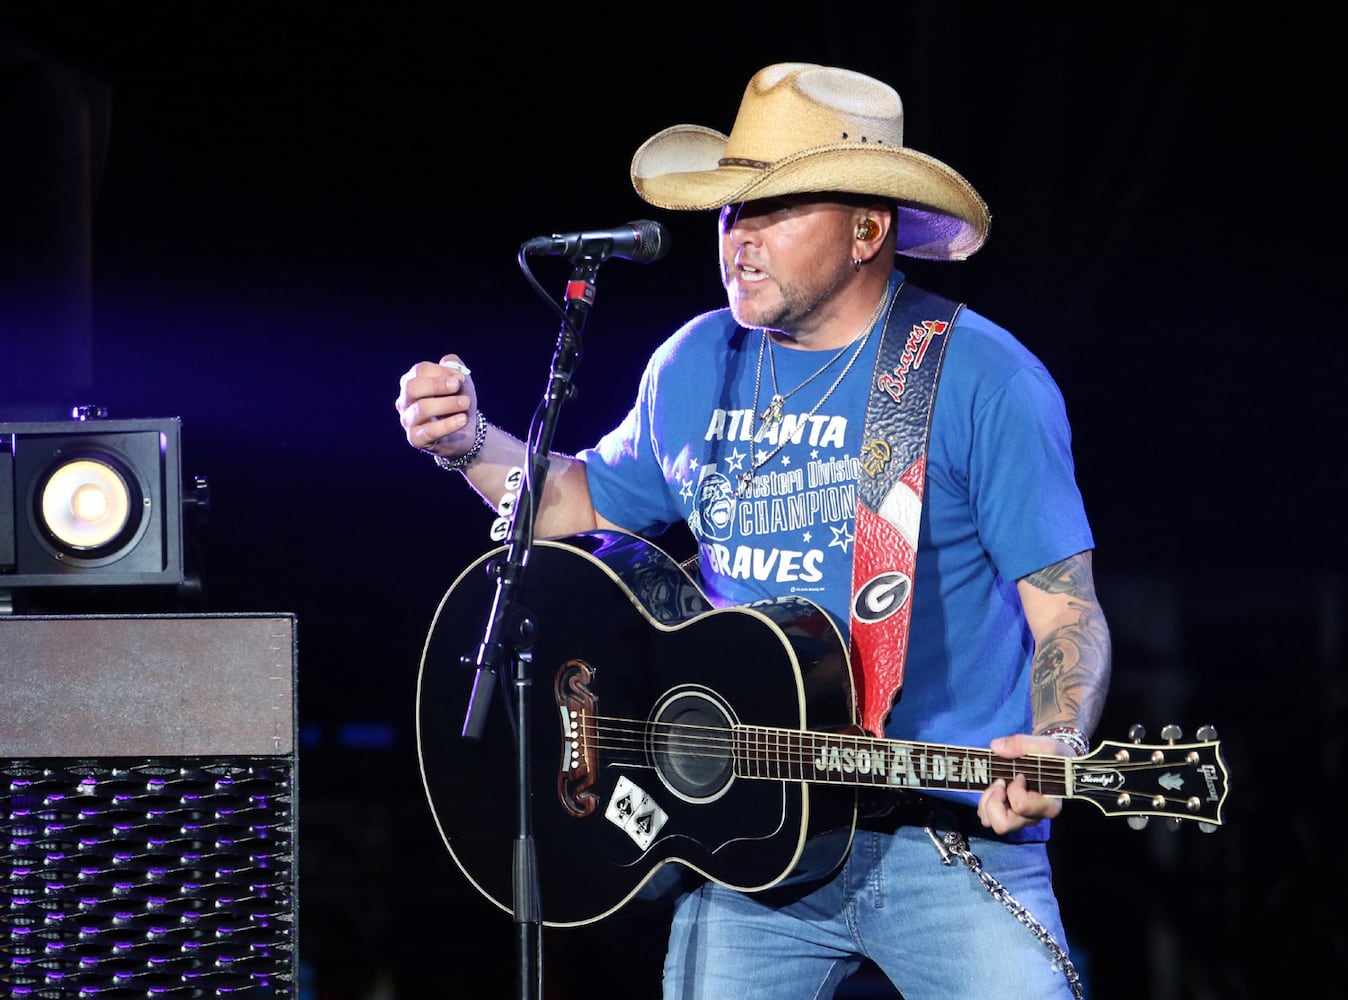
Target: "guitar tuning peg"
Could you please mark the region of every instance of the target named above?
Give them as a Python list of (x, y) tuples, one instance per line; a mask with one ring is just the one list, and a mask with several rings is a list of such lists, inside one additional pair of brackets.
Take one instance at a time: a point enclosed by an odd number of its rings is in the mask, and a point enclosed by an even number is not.
[(1205, 822), (1200, 822), (1198, 825), (1199, 830), (1204, 833), (1213, 833), (1218, 829), (1217, 825)]
[(1198, 739), (1205, 742), (1210, 742), (1214, 741), (1218, 738), (1218, 734), (1216, 728), (1210, 725), (1204, 725), (1198, 729), (1197, 734)]
[(1145, 738), (1146, 734), (1145, 727), (1140, 724), (1133, 724), (1128, 731), (1128, 737), (1135, 743), (1139, 743)]
[(1142, 830), (1146, 828), (1149, 822), (1149, 817), (1145, 816), (1128, 816), (1126, 822), (1133, 830)]
[(1176, 817), (1169, 817), (1166, 822), (1167, 829), (1173, 831), (1178, 831), (1182, 826), (1184, 821)]
[(1182, 730), (1179, 726), (1172, 724), (1168, 724), (1162, 728), (1161, 733), (1162, 738), (1172, 743), (1182, 738)]

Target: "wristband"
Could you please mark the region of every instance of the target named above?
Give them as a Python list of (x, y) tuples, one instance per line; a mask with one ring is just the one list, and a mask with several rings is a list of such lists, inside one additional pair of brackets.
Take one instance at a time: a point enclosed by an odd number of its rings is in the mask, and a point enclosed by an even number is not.
[(1070, 747), (1078, 757), (1085, 756), (1089, 753), (1089, 743), (1086, 736), (1082, 730), (1072, 727), (1056, 727), (1046, 730), (1043, 734)]
[(480, 408), (477, 415), (477, 424), (474, 441), (471, 447), (461, 455), (455, 458), (447, 458), (438, 454), (433, 456), (435, 462), (439, 467), (448, 471), (461, 471), (465, 469), (477, 458), (485, 443), (488, 424)]

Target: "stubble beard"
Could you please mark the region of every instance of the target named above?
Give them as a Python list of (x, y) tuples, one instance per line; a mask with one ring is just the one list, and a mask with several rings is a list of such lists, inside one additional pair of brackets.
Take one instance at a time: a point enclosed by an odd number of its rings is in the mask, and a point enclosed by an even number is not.
[(837, 274), (825, 277), (825, 287), (818, 288), (808, 284), (783, 285), (774, 276), (749, 286), (749, 294), (744, 294), (745, 283), (732, 281), (726, 283), (728, 302), (733, 317), (740, 326), (750, 329), (760, 329), (781, 333), (792, 339), (799, 337), (816, 322), (820, 308), (832, 300), (849, 275)]
[[(765, 286), (747, 295), (742, 293), (743, 283), (731, 283), (727, 288), (729, 306), (733, 317), (740, 326), (751, 329), (784, 330), (783, 324), (790, 321), (792, 309), (787, 292), (778, 285), (773, 278), (758, 284)], [(764, 301), (764, 294), (769, 288), (776, 289), (777, 294), (772, 301)]]

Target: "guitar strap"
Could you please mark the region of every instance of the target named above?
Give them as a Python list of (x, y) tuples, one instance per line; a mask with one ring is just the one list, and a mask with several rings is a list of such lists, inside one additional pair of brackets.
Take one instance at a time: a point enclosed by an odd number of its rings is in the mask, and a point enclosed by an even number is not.
[[(937, 385), (949, 338), (962, 305), (904, 283), (896, 291), (878, 350), (865, 418), (853, 556), (850, 649), (859, 715), (865, 730), (878, 737), (903, 683), (926, 466), (927, 447)], [(930, 826), (927, 831), (947, 864), (951, 855), (959, 858), (994, 896), (1050, 950), (1077, 1000), (1083, 997), (1080, 977), (1066, 953), (1049, 932), (986, 871), (961, 832), (950, 831), (939, 841)]]
[(928, 437), (939, 375), (950, 334), (962, 305), (903, 282), (895, 292), (883, 330), (868, 398), (858, 481), (850, 614), (851, 658), (860, 722), (871, 735), (881, 735), (886, 719), (902, 686), (908, 644), (915, 563), (924, 490)]

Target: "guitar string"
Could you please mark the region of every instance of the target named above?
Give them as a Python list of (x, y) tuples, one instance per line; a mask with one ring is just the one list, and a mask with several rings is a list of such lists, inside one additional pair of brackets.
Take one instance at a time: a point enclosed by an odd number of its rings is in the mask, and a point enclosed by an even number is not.
[[(780, 739), (831, 740), (838, 738), (829, 733), (768, 726), (743, 726), (733, 729), (717, 726), (682, 723), (650, 723), (643, 720), (589, 714), (583, 717), (587, 722), (616, 724), (622, 731), (635, 733), (660, 732), (705, 735), (709, 738), (728, 743), (743, 741), (745, 733)], [(924, 743), (919, 747), (912, 745), (908, 749), (933, 755), (955, 754), (994, 757), (993, 751), (950, 744)], [(896, 741), (878, 737), (858, 737), (849, 735), (844, 738), (859, 747), (874, 749), (883, 749)], [(1080, 758), (1067, 758), (1054, 754), (1026, 755), (1022, 760), (1061, 761), (1065, 763)]]
[[(746, 734), (786, 741), (830, 741), (840, 738), (833, 734), (817, 731), (765, 726), (742, 726), (731, 729), (723, 726), (652, 722), (629, 718), (588, 714), (582, 717), (586, 721), (576, 728), (588, 731), (608, 731), (634, 735), (634, 742), (644, 746), (649, 742), (643, 734), (687, 734), (690, 745), (694, 737), (708, 740), (707, 745), (730, 746), (745, 743)], [(955, 755), (980, 757), (1012, 763), (1018, 760), (1058, 766), (1088, 762), (1091, 758), (1069, 758), (1054, 754), (1031, 754), (1018, 758), (1000, 758), (990, 750), (953, 744), (923, 743), (904, 745), (911, 752), (932, 756)], [(1110, 758), (1106, 766), (1146, 769), (1163, 765), (1172, 767), (1183, 762), (1173, 759), (1158, 763), (1149, 759), (1133, 761)], [(883, 750), (897, 741), (879, 737), (860, 737), (848, 734), (842, 738), (860, 748)], [(1163, 748), (1173, 750), (1192, 749), (1184, 744)], [(1139, 745), (1138, 749), (1148, 750), (1157, 748)]]
[[(816, 740), (828, 738), (827, 734), (816, 734), (794, 730), (752, 727), (731, 732), (711, 725), (704, 727), (685, 724), (653, 724), (609, 717), (589, 716), (590, 720), (631, 725), (627, 728), (603, 728), (597, 725), (583, 726), (598, 735), (602, 732), (630, 736), (626, 743), (596, 743), (598, 748), (638, 750), (676, 748), (688, 755), (753, 759), (762, 757), (765, 763), (812, 764), (818, 758), (819, 746)], [(917, 752), (932, 757), (955, 755), (987, 763), (992, 770), (1010, 773), (1051, 772), (1050, 778), (1061, 779), (1066, 777), (1066, 764), (1073, 761), (1053, 755), (1029, 755), (1014, 759), (998, 757), (990, 751), (930, 743), (928, 749)], [(745, 734), (754, 734), (749, 739), (782, 740), (787, 742), (785, 752), (778, 744), (772, 754), (756, 753), (754, 745), (746, 745)], [(879, 754), (884, 753), (885, 741), (878, 738), (872, 741), (861, 740), (857, 747)], [(811, 740), (811, 746), (791, 746), (790, 741)], [(651, 735), (664, 744), (652, 744)]]
[[(818, 755), (803, 748), (788, 748), (788, 752), (771, 755), (756, 754), (733, 734), (717, 727), (701, 727), (684, 724), (648, 724), (630, 720), (591, 716), (596, 720), (620, 723), (628, 728), (589, 726), (597, 738), (590, 741), (596, 749), (631, 752), (642, 755), (648, 750), (675, 750), (686, 756), (697, 756), (708, 759), (756, 759), (768, 766), (812, 767)], [(987, 751), (970, 748), (931, 744), (931, 748), (954, 750), (963, 755), (986, 759), (992, 779), (1039, 773), (1041, 784), (1065, 783), (1068, 763), (1080, 766), (1081, 761), (1050, 755), (1029, 755), (1017, 759), (1000, 758)], [(1124, 772), (1139, 772), (1157, 769), (1160, 765), (1150, 761), (1113, 761), (1109, 762), (1109, 769)], [(887, 784), (884, 771), (876, 771), (874, 781), (824, 777), (816, 782), (827, 784)], [(932, 778), (926, 787), (963, 789), (977, 783), (958, 779)], [(758, 727), (757, 732), (793, 739), (801, 735), (801, 731)], [(650, 730), (663, 730), (663, 743), (654, 744), (647, 738)], [(597, 737), (602, 733), (619, 733), (621, 741), (607, 743)], [(1188, 796), (1161, 796), (1164, 802), (1188, 802)], [(736, 754), (736, 745), (744, 749)], [(805, 733), (812, 740), (816, 734)], [(1165, 766), (1175, 766), (1175, 760)]]
[[(691, 747), (695, 738), (706, 740), (707, 747), (744, 745), (746, 739), (810, 741), (813, 745), (808, 751), (801, 747), (799, 752), (810, 759), (817, 755), (819, 741), (832, 739), (830, 734), (771, 727), (742, 727), (733, 731), (715, 726), (701, 726), (685, 723), (671, 724), (602, 716), (586, 716), (599, 723), (617, 723), (621, 728), (616, 731), (633, 734), (634, 745), (648, 746), (647, 733), (668, 738), (669, 733), (680, 734)], [(992, 761), (1004, 760), (1009, 763), (1014, 759), (997, 757), (991, 750), (933, 743), (923, 745), (921, 749), (912, 748), (911, 752), (933, 756), (951, 756), (982, 758)], [(891, 741), (881, 738), (848, 737), (859, 748), (883, 754)], [(1059, 766), (1080, 759), (1046, 755), (1026, 755), (1018, 760), (1046, 765)], [(596, 731), (601, 727), (590, 725)]]

